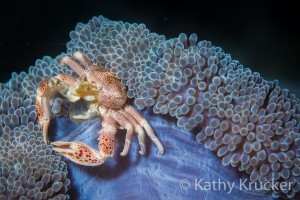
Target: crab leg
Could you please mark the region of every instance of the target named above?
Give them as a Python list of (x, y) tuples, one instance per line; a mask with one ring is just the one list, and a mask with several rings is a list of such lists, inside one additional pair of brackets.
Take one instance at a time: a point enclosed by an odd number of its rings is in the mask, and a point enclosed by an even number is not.
[(156, 136), (153, 130), (145, 118), (131, 106), (130, 105), (126, 105), (124, 108), (125, 111), (137, 120), (138, 123), (145, 129), (147, 134), (156, 145), (158, 147), (160, 154), (163, 154), (164, 152), (164, 148), (160, 141), (159, 140)]
[(51, 78), (48, 78), (44, 80), (39, 84), (37, 91), (36, 108), (38, 120), (43, 133), (44, 142), (47, 143), (47, 138), (46, 140), (49, 125), (50, 123), (50, 108), (49, 101), (47, 101), (47, 100), (51, 94), (52, 96), (50, 89), (49, 91), (49, 87), (52, 88), (52, 82)]
[(71, 101), (77, 101), (79, 98), (76, 96), (71, 94), (70, 92), (70, 88), (75, 86), (78, 81), (78, 80), (69, 75), (61, 74), (55, 77), (44, 79), (39, 85), (37, 89), (36, 109), (40, 126), (42, 130), (43, 134), (44, 141), (47, 145), (47, 138), (51, 115), (51, 106), (54, 94), (58, 92), (69, 99)]
[(60, 65), (62, 66), (66, 65), (70, 67), (73, 71), (81, 77), (85, 77), (85, 70), (84, 68), (79, 65), (81, 64), (79, 64), (68, 56), (63, 56), (60, 61)]
[(139, 123), (130, 115), (123, 110), (120, 110), (120, 111), (130, 122), (134, 127), (136, 134), (137, 132), (138, 140), (141, 150), (138, 152), (142, 155), (144, 155), (146, 151), (145, 142), (145, 132)]
[(121, 112), (111, 109), (110, 108), (109, 113), (112, 117), (114, 119), (123, 127), (127, 130), (125, 142), (123, 150), (120, 154), (121, 156), (125, 156), (128, 153), (132, 138), (134, 132), (134, 128), (132, 124), (130, 122)]
[(105, 157), (109, 157), (113, 156), (115, 143), (115, 135), (117, 131), (116, 126), (116, 121), (110, 117), (108, 116), (104, 116), (102, 123), (102, 128), (99, 133), (100, 136), (99, 136), (98, 140), (100, 140), (99, 143), (99, 149)]
[(78, 52), (75, 52), (72, 54), (74, 58), (75, 58), (80, 61), (81, 64), (87, 69), (88, 69), (93, 65), (91, 61), (86, 58), (83, 54), (77, 51)]

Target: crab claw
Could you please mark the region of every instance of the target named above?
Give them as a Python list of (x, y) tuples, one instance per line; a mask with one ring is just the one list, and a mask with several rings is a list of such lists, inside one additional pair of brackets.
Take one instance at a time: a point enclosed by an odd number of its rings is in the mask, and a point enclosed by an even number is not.
[(57, 147), (55, 147), (51, 148), (56, 152), (60, 153), (69, 159), (78, 164), (88, 166), (97, 166), (103, 164), (107, 158), (103, 154), (83, 143), (79, 142), (68, 142), (58, 141), (57, 142), (53, 142), (50, 144)]

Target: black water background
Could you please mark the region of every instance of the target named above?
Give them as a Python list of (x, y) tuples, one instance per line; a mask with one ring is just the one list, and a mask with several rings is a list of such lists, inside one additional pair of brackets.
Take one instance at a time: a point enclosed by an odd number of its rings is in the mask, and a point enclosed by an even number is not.
[(103, 15), (112, 20), (119, 20), (146, 24), (150, 31), (165, 34), (167, 38), (176, 37), (182, 32), (189, 34), (194, 32), (198, 34), (198, 38), (212, 41), (216, 45), (221, 47), (246, 66), (261, 73), (264, 78), (268, 80), (279, 79), (283, 86), (300, 95), (300, 81), (299, 76), (300, 68), (299, 59), (300, 35), (298, 31), (300, 17), (297, 10), (297, 6), (286, 2), (273, 3), (251, 1), (247, 3), (243, 2), (211, 1), (182, 1), (178, 2), (174, 1), (103, 1), (99, 0), (83, 1), (47, 1), (27, 0), (25, 1), (1, 1), (0, 6), (0, 82), (7, 82), (11, 76), (11, 72), (27, 71), (28, 67), (34, 65), (36, 59), (41, 58), (46, 55), (54, 57), (62, 52), (66, 51), (65, 45), (69, 38), (69, 33), (79, 21), (85, 23), (94, 16)]

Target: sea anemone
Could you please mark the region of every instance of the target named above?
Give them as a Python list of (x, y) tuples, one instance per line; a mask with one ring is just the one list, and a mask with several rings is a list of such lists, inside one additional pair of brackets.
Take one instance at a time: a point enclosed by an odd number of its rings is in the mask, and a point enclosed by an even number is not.
[(222, 158), (222, 165), (230, 165), (248, 173), (251, 181), (259, 181), (263, 183), (272, 179), (276, 182), (292, 183), (292, 190), (273, 190), (273, 196), (293, 198), (300, 189), (299, 177), (300, 173), (300, 157), (299, 118), (299, 99), (288, 91), (279, 87), (277, 81), (266, 81), (258, 73), (246, 68), (219, 47), (214, 46), (208, 41), (199, 41), (196, 34), (187, 35), (183, 33), (177, 38), (166, 40), (164, 36), (152, 33), (142, 24), (131, 24), (118, 21), (111, 21), (101, 16), (95, 17), (86, 24), (79, 23), (75, 29), (70, 34), (71, 40), (67, 45), (69, 54), (75, 51), (83, 52), (94, 63), (105, 67), (115, 74), (128, 89), (128, 98), (135, 98), (135, 103), (138, 108), (152, 107), (155, 114), (168, 114), (177, 118), (177, 125), (187, 130), (202, 129), (197, 135), (197, 140), (208, 148), (216, 152), (218, 156)]
[[(279, 88), (278, 81), (266, 81), (257, 73), (246, 68), (219, 47), (213, 46), (211, 42), (203, 40), (199, 42), (196, 34), (187, 35), (183, 33), (176, 38), (167, 40), (164, 36), (149, 31), (144, 24), (131, 24), (118, 21), (110, 21), (102, 16), (95, 17), (86, 24), (78, 23), (74, 31), (70, 32), (71, 41), (67, 43), (67, 55), (79, 51), (84, 54), (96, 65), (102, 66), (108, 69), (118, 77), (123, 85), (128, 87), (128, 98), (133, 98), (137, 107), (141, 109), (151, 106), (155, 114), (167, 114), (177, 118), (177, 125), (187, 131), (200, 130), (195, 139), (214, 152), (222, 159), (222, 165), (230, 165), (248, 173), (251, 181), (259, 181), (263, 183), (272, 179), (279, 183), (291, 183), (292, 189), (273, 189), (273, 197), (282, 197), (293, 198), (300, 189), (300, 178), (299, 99), (287, 90)], [(70, 181), (66, 177), (66, 166), (59, 156), (52, 153), (50, 147), (42, 143), (41, 133), (37, 124), (34, 104), (36, 87), (44, 78), (62, 73), (72, 73), (68, 68), (63, 68), (58, 65), (58, 59), (47, 57), (37, 61), (35, 66), (29, 68), (29, 73), (12, 74), (12, 79), (6, 84), (1, 84), (1, 125), (0, 129), (1, 153), (1, 181), (0, 190), (1, 194), (15, 198), (21, 197), (50, 198), (56, 196), (68, 198), (66, 194)], [(53, 101), (52, 110), (54, 116), (68, 115), (68, 106), (60, 96)]]
[(61, 160), (61, 156), (53, 153), (50, 145), (44, 144), (42, 134), (37, 123), (35, 107), (35, 99), (36, 97), (35, 90), (39, 82), (45, 78), (62, 72), (66, 73), (67, 69), (58, 68), (56, 62), (48, 57), (44, 57), (44, 60), (37, 60), (36, 65), (29, 68), (29, 74), (22, 72), (20, 74), (12, 73), (12, 78), (7, 84), (1, 84), (0, 108), (0, 184), (0, 199), (69, 199), (69, 196), (66, 194), (69, 188), (70, 181), (67, 177), (67, 167), (65, 162)]

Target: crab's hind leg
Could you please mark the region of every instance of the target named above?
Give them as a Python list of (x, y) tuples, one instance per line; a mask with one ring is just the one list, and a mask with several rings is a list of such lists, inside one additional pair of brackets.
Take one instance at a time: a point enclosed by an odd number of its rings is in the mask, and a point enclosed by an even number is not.
[(140, 151), (138, 152), (142, 155), (145, 155), (146, 151), (145, 140), (145, 132), (140, 124), (130, 115), (123, 110), (120, 110), (120, 111), (130, 122), (133, 126), (136, 133), (137, 133), (138, 140), (140, 147)]
[(36, 107), (39, 123), (43, 133), (44, 141), (47, 145), (48, 126), (49, 127), (51, 116), (51, 106), (53, 99), (54, 94), (58, 92), (69, 99), (71, 101), (76, 101), (80, 98), (70, 93), (70, 88), (72, 88), (78, 81), (78, 80), (69, 75), (64, 74), (60, 74), (55, 77), (52, 77), (44, 79), (39, 85), (37, 89)]
[(131, 106), (130, 105), (126, 105), (124, 108), (124, 110), (134, 118), (135, 118), (140, 125), (144, 128), (147, 134), (156, 145), (158, 147), (160, 155), (164, 153), (164, 148), (162, 144), (155, 134), (152, 128), (146, 119), (137, 111)]
[(123, 127), (126, 129), (127, 133), (126, 132), (125, 143), (123, 149), (123, 151), (119, 154), (122, 156), (123, 156), (127, 155), (132, 139), (132, 137), (134, 132), (134, 128), (133, 126), (130, 122), (120, 111), (116, 111), (112, 109), (110, 109), (109, 112), (110, 116)]

